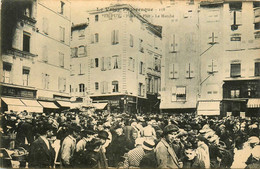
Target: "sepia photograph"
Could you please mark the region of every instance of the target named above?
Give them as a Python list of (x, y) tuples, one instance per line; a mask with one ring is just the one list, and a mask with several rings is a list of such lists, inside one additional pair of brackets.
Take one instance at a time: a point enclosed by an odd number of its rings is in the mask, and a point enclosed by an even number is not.
[(260, 168), (260, 0), (1, 0), (1, 13), (0, 110), (0, 168), (98, 168), (102, 169), (155, 168)]

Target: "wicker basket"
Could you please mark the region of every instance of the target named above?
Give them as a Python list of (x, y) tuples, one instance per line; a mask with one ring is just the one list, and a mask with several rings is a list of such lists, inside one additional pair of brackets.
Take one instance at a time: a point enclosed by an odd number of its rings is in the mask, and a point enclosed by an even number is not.
[(23, 154), (15, 155), (17, 154), (12, 154), (12, 159), (15, 161), (26, 161), (27, 159), (28, 153), (23, 147), (19, 147), (18, 150), (19, 152), (23, 152)]

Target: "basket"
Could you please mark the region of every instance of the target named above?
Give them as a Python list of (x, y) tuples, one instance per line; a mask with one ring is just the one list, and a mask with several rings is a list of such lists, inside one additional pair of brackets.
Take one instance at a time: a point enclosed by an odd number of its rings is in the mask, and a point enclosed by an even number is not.
[(19, 147), (19, 148), (15, 150), (19, 153), (17, 154), (15, 154), (15, 153), (11, 155), (13, 160), (16, 161), (26, 161), (27, 159), (28, 153), (23, 147)]

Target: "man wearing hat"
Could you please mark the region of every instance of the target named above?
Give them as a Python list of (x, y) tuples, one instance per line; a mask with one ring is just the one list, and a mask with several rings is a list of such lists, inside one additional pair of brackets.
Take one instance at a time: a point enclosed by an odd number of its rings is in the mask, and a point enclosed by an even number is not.
[(171, 145), (174, 141), (178, 134), (179, 129), (176, 125), (172, 124), (166, 125), (163, 131), (163, 137), (159, 143), (157, 145), (155, 149), (157, 162), (158, 164), (158, 168), (181, 168), (182, 166), (174, 150)]
[(126, 158), (124, 162), (124, 166), (127, 167), (139, 167), (141, 161), (145, 155), (147, 153), (153, 150), (155, 143), (151, 140), (144, 140), (146, 141), (142, 141), (142, 144), (138, 144), (137, 147), (131, 150), (127, 153)]
[(61, 162), (62, 166), (71, 168), (72, 167), (71, 164), (75, 150), (76, 150), (76, 140), (79, 135), (79, 133), (81, 130), (80, 126), (77, 126), (77, 124), (73, 123), (69, 126), (69, 134), (64, 140), (61, 147)]
[(54, 167), (55, 152), (53, 148), (48, 140), (49, 137), (50, 139), (53, 135), (53, 129), (51, 125), (46, 123), (43, 123), (40, 127), (39, 132), (40, 136), (31, 144), (28, 158), (29, 162), (28, 160), (29, 167), (38, 168), (50, 168)]

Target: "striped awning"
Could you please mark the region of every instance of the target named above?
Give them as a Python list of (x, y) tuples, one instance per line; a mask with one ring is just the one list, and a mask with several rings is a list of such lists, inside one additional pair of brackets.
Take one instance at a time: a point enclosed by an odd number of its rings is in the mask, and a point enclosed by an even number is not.
[(250, 108), (260, 108), (260, 99), (259, 98), (255, 98), (253, 99), (249, 99), (247, 103), (247, 107)]

